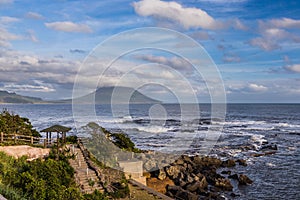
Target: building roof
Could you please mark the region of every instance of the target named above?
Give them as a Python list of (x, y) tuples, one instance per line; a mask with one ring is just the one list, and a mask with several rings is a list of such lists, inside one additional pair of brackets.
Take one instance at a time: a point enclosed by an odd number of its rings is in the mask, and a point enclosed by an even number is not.
[(41, 132), (67, 132), (71, 130), (71, 128), (60, 125), (53, 125), (53, 126), (46, 128), (40, 131)]

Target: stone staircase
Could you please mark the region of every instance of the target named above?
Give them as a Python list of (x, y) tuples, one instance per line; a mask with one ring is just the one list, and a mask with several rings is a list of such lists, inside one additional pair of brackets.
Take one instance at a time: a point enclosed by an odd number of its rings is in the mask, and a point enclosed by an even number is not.
[(85, 193), (91, 193), (95, 191), (93, 190), (99, 190), (100, 192), (104, 192), (104, 189), (95, 171), (89, 167), (85, 159), (81, 150), (75, 144), (74, 147), (71, 144), (69, 147), (71, 151), (71, 152), (75, 154), (75, 159), (70, 159), (69, 161), (70, 165), (74, 168), (75, 172), (75, 179), (77, 183), (80, 187), (82, 192)]

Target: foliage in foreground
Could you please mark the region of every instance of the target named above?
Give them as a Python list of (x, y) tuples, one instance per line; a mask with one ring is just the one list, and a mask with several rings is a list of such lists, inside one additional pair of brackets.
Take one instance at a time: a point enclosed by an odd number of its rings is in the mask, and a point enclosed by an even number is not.
[(96, 192), (90, 195), (82, 195), (73, 178), (74, 172), (73, 168), (69, 165), (66, 159), (59, 160), (57, 161), (50, 157), (45, 160), (38, 159), (31, 162), (27, 162), (25, 156), (19, 159), (15, 159), (12, 157), (0, 152), (0, 190), (3, 195), (10, 199), (22, 199), (22, 194), (25, 199), (43, 200), (45, 199), (66, 200), (70, 199), (74, 200), (85, 199), (104, 199), (104, 195), (100, 194)]
[(24, 135), (37, 137), (41, 137), (41, 136), (38, 131), (34, 130), (32, 125), (28, 118), (21, 117), (12, 113), (11, 114), (8, 110), (4, 109), (1, 113), (0, 111), (0, 132), (2, 132), (6, 134), (19, 134)]

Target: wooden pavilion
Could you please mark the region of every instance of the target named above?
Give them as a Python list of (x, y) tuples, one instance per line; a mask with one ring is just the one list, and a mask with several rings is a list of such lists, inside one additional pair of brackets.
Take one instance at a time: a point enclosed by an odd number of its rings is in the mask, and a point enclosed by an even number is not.
[(71, 130), (71, 128), (60, 125), (53, 125), (53, 126), (46, 128), (40, 131), (41, 132), (46, 132), (46, 140), (47, 144), (51, 144), (52, 142), (52, 135), (53, 131), (55, 133), (56, 131), (57, 135), (57, 145), (59, 142), (60, 134), (63, 136), (61, 137), (64, 144), (66, 141), (66, 133)]

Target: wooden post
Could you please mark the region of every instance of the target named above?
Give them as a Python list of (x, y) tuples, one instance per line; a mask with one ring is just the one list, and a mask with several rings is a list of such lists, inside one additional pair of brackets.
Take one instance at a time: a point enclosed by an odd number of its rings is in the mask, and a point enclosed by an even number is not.
[(44, 140), (44, 148), (46, 148), (47, 144), (47, 140), (45, 138)]
[(14, 134), (14, 142), (16, 145), (17, 137), (16, 139), (16, 134)]
[(33, 146), (33, 136), (31, 136), (31, 143)]
[(1, 142), (2, 144), (4, 140), (3, 133), (4, 132), (1, 132)]

